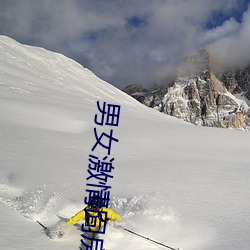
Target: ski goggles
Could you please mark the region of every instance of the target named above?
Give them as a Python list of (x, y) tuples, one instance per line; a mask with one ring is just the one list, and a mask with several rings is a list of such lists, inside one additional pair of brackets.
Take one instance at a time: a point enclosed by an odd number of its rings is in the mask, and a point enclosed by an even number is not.
[(98, 211), (100, 208), (97, 206), (92, 205), (90, 206), (92, 210), (94, 210)]

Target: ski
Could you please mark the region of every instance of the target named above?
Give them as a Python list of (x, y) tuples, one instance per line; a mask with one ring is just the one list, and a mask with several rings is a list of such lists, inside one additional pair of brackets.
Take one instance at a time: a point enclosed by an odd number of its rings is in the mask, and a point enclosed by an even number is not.
[(58, 238), (62, 238), (64, 234), (64, 232), (60, 230), (54, 228), (54, 229), (52, 228), (50, 229), (37, 220), (37, 222), (44, 230), (47, 236), (51, 238), (51, 239)]

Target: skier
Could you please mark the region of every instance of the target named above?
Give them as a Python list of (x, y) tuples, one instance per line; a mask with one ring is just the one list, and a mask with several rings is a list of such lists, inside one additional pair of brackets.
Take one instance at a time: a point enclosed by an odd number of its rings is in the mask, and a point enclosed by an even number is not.
[[(105, 224), (103, 224), (107, 222), (110, 220), (120, 222), (122, 221), (121, 217), (112, 210), (103, 206), (103, 203), (101, 203), (100, 207), (95, 205), (89, 205), (70, 218), (67, 222), (68, 225), (73, 225), (82, 220), (85, 220), (85, 225), (87, 221), (88, 223), (89, 229), (92, 233), (93, 230), (92, 237), (97, 239), (98, 235), (98, 231), (102, 228), (103, 228)], [(90, 202), (90, 204), (98, 204), (98, 196), (92, 196)], [(106, 212), (107, 214), (107, 218), (105, 222), (105, 213), (101, 213), (101, 212)], [(88, 210), (92, 210), (93, 211), (88, 211)]]

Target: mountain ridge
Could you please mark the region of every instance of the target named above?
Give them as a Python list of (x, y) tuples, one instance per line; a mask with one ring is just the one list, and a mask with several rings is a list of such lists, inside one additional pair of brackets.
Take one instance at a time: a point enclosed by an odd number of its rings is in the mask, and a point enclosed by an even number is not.
[(212, 127), (216, 127), (240, 129), (244, 129), (248, 130), (250, 126), (250, 110), (247, 102), (238, 97), (245, 98), (250, 97), (250, 67), (240, 71), (218, 72), (214, 69), (211, 60), (209, 51), (206, 49), (202, 49), (185, 60), (176, 70), (176, 78), (171, 85), (154, 86), (152, 89), (141, 92), (142, 87), (133, 85), (126, 87), (123, 91), (129, 94), (142, 103), (149, 107), (154, 108), (165, 114), (176, 117), (193, 124)]

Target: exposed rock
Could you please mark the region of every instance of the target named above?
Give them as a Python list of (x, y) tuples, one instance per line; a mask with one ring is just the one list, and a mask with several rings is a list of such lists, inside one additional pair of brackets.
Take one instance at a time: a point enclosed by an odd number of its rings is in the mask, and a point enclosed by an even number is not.
[(146, 91), (147, 91), (142, 84), (133, 84), (129, 85), (123, 89), (124, 92), (130, 95), (136, 93), (136, 92), (141, 93), (145, 92)]
[(250, 100), (250, 66), (247, 67), (243, 69), (229, 70), (223, 73), (218, 73), (218, 79), (224, 83), (229, 92), (234, 94), (239, 93), (243, 93), (241, 94), (249, 100)]
[[(150, 107), (154, 108), (168, 115), (174, 116), (197, 125), (228, 128), (243, 129), (248, 129), (250, 126), (250, 109), (245, 101), (237, 99), (233, 94), (241, 92), (247, 97), (250, 93), (249, 89), (250, 81), (250, 67), (245, 70), (223, 73), (217, 77), (211, 69), (210, 64), (209, 54), (207, 50), (203, 49), (194, 55), (188, 58), (177, 70), (177, 76), (171, 87), (156, 87), (148, 91), (136, 92), (141, 94), (139, 101)], [(130, 94), (135, 97), (134, 93)], [(245, 88), (249, 90), (246, 92)]]
[(132, 96), (137, 100), (140, 102), (143, 102), (145, 98), (145, 95), (147, 91), (143, 86), (144, 85), (138, 84), (133, 84), (129, 85), (123, 89), (124, 92)]

